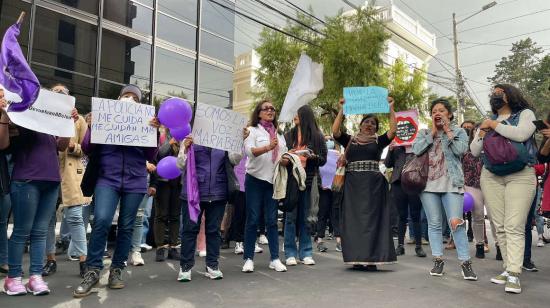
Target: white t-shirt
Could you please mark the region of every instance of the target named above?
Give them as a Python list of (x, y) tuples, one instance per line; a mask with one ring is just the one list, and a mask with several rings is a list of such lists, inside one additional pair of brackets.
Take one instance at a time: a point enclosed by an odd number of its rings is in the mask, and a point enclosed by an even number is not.
[(252, 154), (252, 149), (267, 146), (269, 146), (271, 139), (268, 132), (260, 125), (256, 127), (247, 127), (250, 133), (244, 142), (245, 153), (249, 158), (246, 164), (246, 173), (258, 179), (273, 183), (273, 176), (276, 163), (287, 150), (286, 143), (284, 137), (280, 134), (277, 135), (279, 148), (278, 151), (278, 157), (275, 163), (272, 159), (272, 150), (256, 157)]

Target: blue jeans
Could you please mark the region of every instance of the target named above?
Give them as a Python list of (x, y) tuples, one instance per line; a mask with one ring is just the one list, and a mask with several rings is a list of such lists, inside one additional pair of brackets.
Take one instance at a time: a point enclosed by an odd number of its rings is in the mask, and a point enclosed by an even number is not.
[(64, 208), (64, 213), (63, 220), (67, 225), (69, 230), (70, 238), (70, 244), (68, 250), (68, 256), (76, 256), (78, 257), (87, 255), (87, 249), (86, 228), (84, 222), (83, 214), (85, 207), (81, 205), (76, 205), (78, 206), (73, 206)]
[(145, 217), (145, 213), (148, 202), (150, 197), (147, 195), (145, 195), (139, 206), (134, 224), (133, 232), (132, 237), (132, 243), (131, 248), (133, 252), (138, 252), (141, 250), (141, 246), (143, 235), (143, 231), (145, 222), (149, 220)]
[[(298, 206), (291, 212), (287, 212), (285, 220), (284, 231), (284, 252), (287, 259), (291, 257), (298, 257), (301, 261), (306, 257), (312, 257), (312, 242), (308, 226), (307, 219), (306, 219), (309, 212), (310, 205), (311, 187), (307, 187), (306, 191), (300, 192), (299, 201)], [(297, 251), (296, 240), (296, 236), (298, 236), (299, 246), (299, 252)]]
[(184, 271), (190, 270), (194, 266), (195, 262), (194, 258), (195, 256), (197, 236), (199, 233), (202, 216), (205, 215), (206, 256), (206, 266), (213, 268), (217, 268), (222, 238), (221, 237), (221, 223), (225, 210), (226, 200), (207, 202), (201, 202), (200, 205), (201, 210), (196, 223), (190, 219), (188, 208), (188, 204), (186, 200), (182, 200), (181, 220), (183, 227), (181, 235), (181, 252), (180, 265)]
[(455, 229), (451, 228), (451, 232), (454, 239), (459, 261), (465, 261), (470, 260), (468, 241), (466, 231), (466, 225), (463, 219), (463, 195), (456, 193), (439, 193), (423, 192), (420, 196), (428, 221), (428, 229), (430, 246), (434, 257), (443, 257), (443, 249), (442, 228), (443, 224), (442, 213), (444, 211), (448, 220), (448, 224), (451, 225), (451, 219), (458, 219), (462, 222), (457, 225)]
[(104, 186), (97, 186), (94, 192), (94, 222), (88, 248), (87, 266), (91, 269), (103, 269), (103, 263), (102, 259), (106, 244), (108, 235), (117, 206), (120, 200), (120, 205), (118, 221), (118, 229), (116, 243), (116, 247), (113, 255), (111, 268), (123, 268), (131, 247), (132, 236), (136, 217), (139, 206), (145, 194), (141, 193), (130, 193), (117, 191), (113, 188)]
[(8, 244), (7, 229), (10, 210), (11, 206), (11, 202), (9, 194), (5, 195), (0, 195), (0, 266), (8, 265)]
[(153, 203), (154, 197), (150, 196), (146, 196), (147, 200), (147, 203), (145, 207), (144, 213), (143, 224), (142, 237), (141, 244), (145, 244), (146, 243), (147, 235), (149, 231), (149, 219), (151, 216), (152, 207)]
[(245, 182), (246, 204), (246, 218), (244, 240), (244, 259), (253, 259), (255, 246), (260, 218), (260, 214), (263, 210), (265, 220), (266, 234), (268, 239), (270, 252), (272, 261), (279, 258), (279, 246), (277, 220), (277, 203), (272, 199), (273, 191), (273, 185), (269, 182), (258, 179), (246, 173)]
[(13, 232), (9, 241), (8, 256), (8, 263), (9, 267), (8, 278), (21, 277), (22, 271), (22, 259), (27, 238), (30, 236), (30, 267), (29, 271), (30, 275), (41, 275), (46, 246), (46, 240), (49, 222), (55, 210), (58, 196), (60, 183), (51, 181), (13, 181), (11, 184), (11, 199), (13, 212), (14, 224)]

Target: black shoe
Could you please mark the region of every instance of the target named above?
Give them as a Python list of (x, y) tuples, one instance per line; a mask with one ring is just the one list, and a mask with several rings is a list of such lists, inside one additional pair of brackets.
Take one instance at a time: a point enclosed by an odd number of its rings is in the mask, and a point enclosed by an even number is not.
[(341, 243), (337, 243), (336, 246), (336, 251), (341, 252), (342, 252), (342, 247)]
[(0, 274), (3, 275), (7, 275), (8, 273), (8, 269), (4, 268), (0, 266)]
[(56, 271), (57, 269), (57, 265), (55, 260), (48, 260), (46, 264), (44, 265), (43, 269), (42, 276), (49, 276), (53, 275)]
[(125, 287), (124, 281), (122, 279), (122, 269), (120, 268), (111, 268), (110, 271), (108, 281), (108, 287), (111, 289), (121, 289)]
[(105, 250), (103, 254), (103, 258), (108, 258), (108, 259), (112, 257), (111, 253), (107, 250)]
[(230, 247), (229, 241), (223, 241), (220, 248), (223, 249), (229, 249)]
[(167, 258), (169, 259), (176, 260), (180, 260), (181, 255), (179, 251), (175, 248), (171, 247), (173, 248), (169, 248), (168, 253), (168, 254)]
[(422, 247), (419, 246), (415, 248), (415, 252), (417, 257), (421, 257), (422, 258), (426, 257), (426, 254), (422, 248)]
[(84, 277), (87, 272), (87, 268), (86, 261), (80, 261), (79, 263), (80, 277), (84, 278)]
[(161, 248), (157, 248), (156, 253), (156, 259), (154, 259), (158, 262), (162, 262), (165, 261), (166, 257), (166, 251), (167, 249), (163, 247), (159, 247)]
[(317, 244), (317, 248), (319, 252), (327, 252), (328, 250), (328, 249), (323, 242), (321, 242)]
[(100, 275), (99, 277), (100, 271), (98, 270), (90, 270), (84, 274), (84, 278), (78, 287), (73, 291), (73, 295), (75, 298), (79, 298), (87, 296), (91, 293), (93, 287), (98, 284), (98, 283), (100, 279)]
[(538, 269), (532, 261), (528, 260), (527, 260), (523, 262), (522, 268), (527, 271), (532, 272), (537, 272), (538, 270)]
[(374, 272), (377, 271), (377, 266), (375, 265), (367, 265), (366, 267), (366, 271)]
[(403, 246), (404, 245), (398, 245), (395, 250), (397, 256), (400, 256), (405, 254), (405, 250)]
[(66, 240), (58, 240), (55, 245), (56, 249), (56, 250), (55, 254), (58, 255), (65, 254), (67, 251), (69, 247), (70, 241)]
[(466, 261), (461, 264), (462, 275), (465, 280), (470, 280), (477, 281), (477, 276), (473, 270), (471, 261)]
[(434, 266), (430, 272), (430, 275), (433, 276), (443, 276), (444, 265), (444, 261), (442, 259), (438, 258), (434, 258)]
[(484, 249), (485, 249), (484, 244), (476, 244), (476, 252), (475, 257), (480, 259), (484, 259), (485, 258), (485, 254)]
[(502, 261), (503, 259), (501, 253), (500, 247), (497, 244), (496, 247), (496, 260)]

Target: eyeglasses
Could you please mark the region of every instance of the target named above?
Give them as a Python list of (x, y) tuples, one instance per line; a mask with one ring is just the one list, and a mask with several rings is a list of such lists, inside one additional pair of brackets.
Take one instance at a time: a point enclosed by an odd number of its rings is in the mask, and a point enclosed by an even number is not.
[(268, 112), (274, 112), (277, 110), (273, 107), (264, 107), (266, 108), (262, 108), (261, 111)]
[(63, 94), (68, 95), (69, 93), (70, 92), (66, 89), (62, 88), (54, 88), (56, 89), (52, 89), (52, 91), (59, 94)]

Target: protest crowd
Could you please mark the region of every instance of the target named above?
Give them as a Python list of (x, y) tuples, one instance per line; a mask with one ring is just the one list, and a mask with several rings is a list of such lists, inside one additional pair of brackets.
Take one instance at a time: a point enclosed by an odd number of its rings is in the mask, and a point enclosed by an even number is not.
[[(25, 102), (30, 107), (29, 93), (18, 91), (23, 102), (9, 102), (3, 95), (18, 88), (3, 78), (0, 101), (0, 274), (4, 276), (3, 290), (9, 295), (45, 295), (52, 292), (45, 280), (56, 280), (57, 257), (74, 259), (75, 298), (87, 297), (98, 285), (108, 258), (109, 289), (122, 289), (135, 283), (123, 275), (127, 266), (146, 266), (142, 253), (155, 253), (155, 262), (179, 261), (179, 272), (173, 281), (190, 282), (197, 269), (197, 256), (204, 259), (204, 275), (213, 280), (225, 278), (219, 250), (230, 249), (242, 257), (242, 272), (252, 276), (256, 268), (292, 273), (292, 266), (323, 266), (313, 255), (329, 251), (325, 241), (334, 239), (344, 265), (367, 272), (394, 264), (407, 252), (406, 243), (414, 244), (414, 255), (425, 259), (426, 273), (436, 278), (445, 275), (445, 251), (455, 250), (463, 279), (477, 282), (476, 261), (494, 252), (504, 271), (482, 279), (501, 285), (508, 293), (521, 293), (521, 271), (538, 271), (531, 258), (533, 224), (537, 229), (536, 247), (545, 246), (543, 232), (550, 208), (550, 116), (538, 122), (530, 104), (516, 87), (506, 84), (494, 85), (490, 98), (491, 116), (480, 123), (469, 121), (455, 123), (453, 106), (445, 99), (434, 99), (423, 113), (430, 115), (428, 128), (419, 129), (417, 117), (412, 137), (399, 118), (402, 111), (394, 110), (394, 100), (388, 90), (376, 104), (383, 108), (361, 116), (355, 131), (344, 125), (349, 109), (364, 114), (346, 95), (337, 103), (340, 108), (330, 131), (321, 131), (313, 110), (307, 103), (296, 109), (291, 125), (279, 125), (277, 109), (269, 98), (258, 101), (247, 120), (239, 121), (234, 116), (223, 132), (233, 138), (193, 138), (196, 128), (206, 131), (205, 118), (210, 118), (198, 102), (194, 108), (183, 99), (173, 98), (164, 101), (156, 114), (153, 106), (139, 105), (143, 99), (141, 90), (135, 85), (125, 85), (117, 97), (92, 99), (92, 114), (82, 115), (72, 107), (69, 122), (70, 137), (55, 135), (19, 124)], [(125, 116), (111, 117), (101, 114), (103, 103), (132, 114), (123, 129), (104, 129)], [(48, 89), (35, 89), (34, 101), (48, 91), (60, 100), (71, 95), (69, 87), (56, 83)], [(270, 263), (255, 264), (254, 256), (269, 247)], [(29, 268), (23, 268), (23, 259), (28, 251)], [(534, 142), (537, 131), (544, 137), (540, 143)], [(429, 243), (432, 263), (423, 247)], [(388, 125), (387, 131), (382, 130), (382, 116)]]

